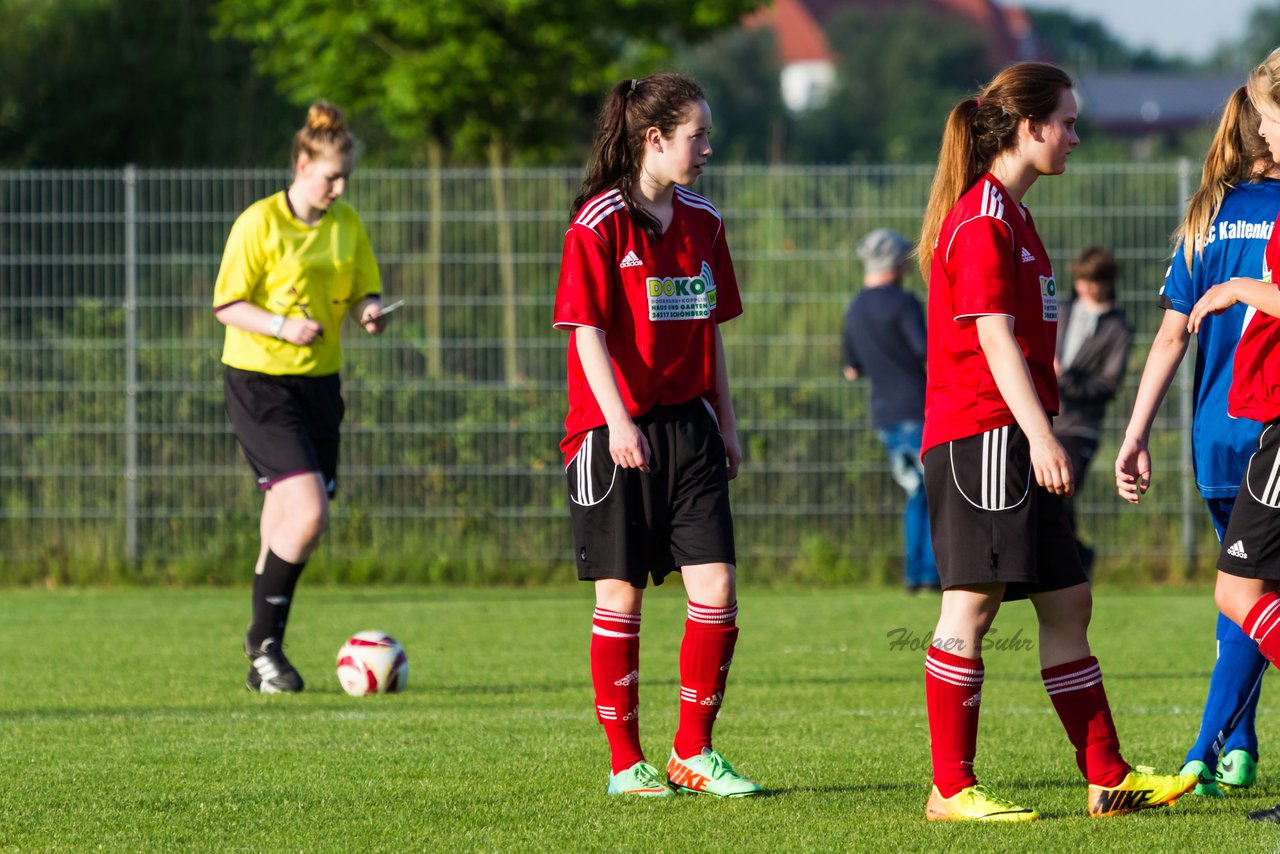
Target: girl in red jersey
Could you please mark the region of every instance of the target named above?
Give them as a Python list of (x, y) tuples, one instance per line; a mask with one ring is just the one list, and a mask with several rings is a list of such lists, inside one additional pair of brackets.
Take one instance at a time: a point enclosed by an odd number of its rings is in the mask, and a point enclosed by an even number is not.
[[(723, 697), (738, 632), (734, 540), (727, 482), (736, 475), (741, 455), (718, 324), (740, 315), (742, 308), (721, 218), (712, 203), (689, 190), (710, 156), (711, 115), (700, 86), (680, 74), (659, 74), (614, 85), (601, 114), (591, 164), (571, 213), (554, 311), (554, 326), (570, 330), (565, 456), (578, 578), (594, 582), (596, 597), (590, 656), (597, 714), (612, 752), (608, 794), (662, 797), (678, 791), (732, 797), (758, 794), (761, 787), (737, 773), (711, 745), (711, 730)], [(656, 585), (678, 569), (690, 601), (680, 657), (680, 717), (665, 776), (645, 761), (638, 730), (638, 666), (642, 595), (651, 575)]]
[(1030, 597), (1038, 617), (1042, 678), (1088, 782), (1088, 810), (1091, 815), (1111, 815), (1171, 803), (1196, 784), (1196, 776), (1160, 776), (1137, 772), (1122, 758), (1098, 666), (1087, 641), (1092, 595), (1072, 537), (1063, 497), (1072, 494), (1074, 482), (1069, 460), (1050, 427), (1059, 405), (1054, 367), (1057, 310), (1055, 274), (1022, 197), (1040, 176), (1061, 174), (1078, 139), (1075, 129), (1077, 102), (1069, 75), (1043, 63), (1021, 63), (1003, 70), (976, 96), (959, 101), (948, 118), (920, 241), (921, 269), (929, 285), (926, 409), (922, 452), (933, 540), (944, 591), (933, 643), (927, 654), (925, 679), (934, 780), (925, 815), (929, 820), (1036, 820), (1037, 812), (1005, 800), (977, 782), (973, 765), (984, 674), (981, 644), (1003, 600)]
[[(1186, 325), (1190, 333), (1197, 333), (1208, 314), (1218, 314), (1240, 302), (1249, 306), (1234, 358), (1232, 382), (1228, 397), (1228, 413), (1234, 418), (1246, 418), (1263, 424), (1257, 449), (1247, 464), (1235, 504), (1222, 541), (1214, 599), (1220, 611), (1252, 638), (1265, 658), (1280, 668), (1280, 575), (1280, 401), (1280, 363), (1274, 358), (1280, 343), (1280, 298), (1275, 271), (1280, 264), (1280, 229), (1274, 224), (1265, 250), (1261, 278), (1235, 278), (1211, 288), (1193, 306)], [(1251, 72), (1247, 86), (1249, 99), (1260, 115), (1259, 135), (1264, 139), (1274, 159), (1280, 163), (1280, 47)], [(1250, 818), (1280, 822), (1280, 805), (1254, 814)]]

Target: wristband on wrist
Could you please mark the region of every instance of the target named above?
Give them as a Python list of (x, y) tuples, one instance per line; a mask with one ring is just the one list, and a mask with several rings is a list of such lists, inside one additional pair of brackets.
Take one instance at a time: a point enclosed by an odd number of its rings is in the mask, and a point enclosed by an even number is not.
[(270, 323), (269, 330), (273, 337), (280, 339), (282, 330), (286, 320), (285, 315), (274, 315)]

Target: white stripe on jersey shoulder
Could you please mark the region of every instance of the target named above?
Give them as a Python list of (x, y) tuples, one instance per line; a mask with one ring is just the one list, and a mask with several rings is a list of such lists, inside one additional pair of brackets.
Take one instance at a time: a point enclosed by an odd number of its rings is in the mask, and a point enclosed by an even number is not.
[(594, 230), (597, 225), (611, 214), (619, 210), (625, 209), (625, 203), (620, 189), (614, 188), (585, 203), (574, 223)]
[(1004, 224), (1012, 249), (1014, 240), (1012, 227), (1005, 216), (1005, 209), (1003, 194), (999, 188), (989, 180), (984, 180), (981, 192), (981, 201), (979, 213), (962, 221), (953, 229), (945, 252), (943, 256), (946, 261), (950, 259), (954, 242), (959, 231), (964, 225), (984, 217), (990, 217), (998, 220)]
[(709, 200), (702, 196), (679, 185), (675, 185), (675, 197), (688, 206), (701, 209), (709, 212), (717, 218), (723, 220), (716, 207)]

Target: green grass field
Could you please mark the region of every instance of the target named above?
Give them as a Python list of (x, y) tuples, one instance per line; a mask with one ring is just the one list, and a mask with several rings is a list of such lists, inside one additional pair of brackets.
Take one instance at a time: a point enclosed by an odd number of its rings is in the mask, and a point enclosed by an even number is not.
[[(605, 797), (607, 751), (592, 709), (587, 663), (591, 598), (587, 585), (559, 590), (309, 589), (303, 584), (289, 636), (289, 654), (310, 682), (302, 696), (252, 696), (242, 689), (246, 665), (238, 649), (248, 610), (245, 590), (5, 590), (0, 600), (0, 776), (0, 846), (7, 850), (252, 850), (256, 851), (563, 850), (741, 851), (772, 850), (1184, 851), (1193, 839), (1221, 851), (1280, 850), (1280, 827), (1246, 822), (1244, 814), (1280, 801), (1275, 688), (1265, 690), (1258, 721), (1264, 754), (1257, 788), (1221, 801), (1186, 798), (1172, 809), (1101, 821), (1084, 815), (1085, 787), (1038, 676), (1037, 655), (1018, 642), (988, 653), (978, 774), (1000, 792), (1040, 809), (1045, 821), (1023, 826), (934, 825), (922, 820), (930, 770), (920, 649), (890, 649), (894, 629), (926, 638), (936, 616), (937, 599), (851, 589), (743, 591), (740, 641), (716, 744), (743, 771), (767, 786), (769, 796), (741, 801), (684, 798), (661, 802), (623, 802)], [(1208, 591), (1123, 591), (1104, 588), (1097, 593), (1093, 633), (1126, 756), (1131, 761), (1175, 771), (1195, 733), (1212, 663), (1213, 609)], [(645, 607), (641, 729), (651, 761), (666, 758), (677, 712), (677, 653), (684, 599), (671, 587), (653, 590)], [(342, 694), (333, 673), (334, 654), (347, 634), (367, 627), (387, 630), (404, 642), (411, 660), (410, 690), (400, 695), (355, 699)], [(1030, 605), (1015, 602), (998, 619), (994, 639), (1035, 641)]]

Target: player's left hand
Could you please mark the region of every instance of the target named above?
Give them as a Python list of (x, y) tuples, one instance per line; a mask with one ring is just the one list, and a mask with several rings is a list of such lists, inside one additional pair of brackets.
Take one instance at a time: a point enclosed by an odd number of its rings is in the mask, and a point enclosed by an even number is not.
[(723, 440), (725, 445), (728, 479), (732, 481), (737, 475), (742, 459), (742, 451), (735, 429), (721, 430)]
[(360, 323), (368, 333), (376, 335), (380, 334), (385, 330), (388, 320), (388, 318), (382, 314), (382, 306), (378, 303), (371, 303), (365, 306), (361, 315)]

